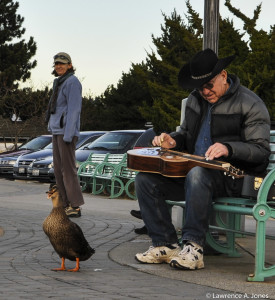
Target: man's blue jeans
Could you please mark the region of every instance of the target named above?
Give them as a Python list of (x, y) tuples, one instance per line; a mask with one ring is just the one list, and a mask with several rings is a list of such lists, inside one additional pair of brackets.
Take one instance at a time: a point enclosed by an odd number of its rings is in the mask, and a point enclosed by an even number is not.
[(221, 171), (199, 167), (193, 167), (185, 178), (169, 178), (158, 174), (146, 173), (141, 172), (137, 174), (135, 181), (136, 192), (141, 212), (142, 218), (148, 230), (148, 234), (152, 239), (152, 243), (154, 247), (172, 244), (178, 242), (176, 231), (172, 223), (170, 214), (165, 200), (182, 201), (186, 200), (185, 219), (185, 223), (182, 230), (183, 240), (188, 240), (193, 241), (204, 247), (206, 233), (208, 229), (209, 220), (211, 215), (211, 204), (214, 197), (221, 196), (230, 196), (232, 193), (229, 188), (240, 191), (241, 185), (240, 179), (233, 179), (226, 176)]

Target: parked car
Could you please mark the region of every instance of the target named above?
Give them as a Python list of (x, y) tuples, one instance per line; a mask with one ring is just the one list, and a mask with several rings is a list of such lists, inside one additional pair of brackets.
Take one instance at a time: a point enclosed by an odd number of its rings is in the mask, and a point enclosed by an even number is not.
[(27, 170), (30, 164), (35, 160), (39, 160), (45, 158), (52, 158), (53, 152), (53, 148), (52, 143), (47, 146), (44, 149), (27, 154), (24, 154), (18, 157), (13, 167), (13, 177), (17, 179), (26, 179), (27, 177)]
[(82, 162), (86, 160), (91, 153), (105, 153), (118, 154), (125, 153), (131, 149), (144, 147), (148, 147), (152, 146), (151, 142), (155, 135), (155, 131), (151, 128), (147, 130), (121, 130), (111, 131), (105, 134), (95, 141), (91, 143), (81, 147), (76, 151), (76, 159), (78, 162)]
[(19, 156), (37, 151), (42, 149), (48, 145), (52, 142), (52, 136), (50, 135), (41, 135), (41, 136), (34, 138), (28, 142), (20, 146), (19, 146), (17, 150), (9, 151), (0, 154), (0, 173), (1, 175), (5, 175), (12, 176), (13, 174), (13, 167), (17, 160)]
[[(99, 138), (95, 141), (91, 143), (85, 145), (76, 150), (76, 163), (78, 168), (78, 164), (86, 160), (91, 153), (125, 153), (130, 149), (146, 147), (152, 147), (152, 139), (154, 138), (155, 134), (154, 130), (151, 128), (147, 130), (121, 130), (113, 131), (106, 133)], [(51, 159), (47, 159), (40, 162), (34, 162), (32, 166), (37, 165), (40, 172), (44, 174), (50, 182), (55, 182), (54, 170)], [(99, 143), (95, 142), (99, 141)], [(48, 172), (48, 174), (45, 173)]]
[(36, 160), (30, 164), (27, 170), (27, 175), (29, 179), (33, 179), (42, 181), (53, 182), (52, 177), (51, 179), (52, 176), (54, 180), (54, 175), (53, 173), (51, 177), (49, 173), (49, 172), (52, 168), (53, 170), (53, 157), (51, 156), (52, 157)]
[[(14, 168), (14, 178), (25, 178), (43, 180), (49, 180), (48, 171), (52, 167), (53, 163), (52, 150), (52, 144), (43, 150), (28, 155), (24, 155), (18, 158), (18, 162)], [(80, 132), (80, 136), (77, 142), (76, 149), (91, 142), (95, 140), (107, 132), (105, 131), (84, 131)]]

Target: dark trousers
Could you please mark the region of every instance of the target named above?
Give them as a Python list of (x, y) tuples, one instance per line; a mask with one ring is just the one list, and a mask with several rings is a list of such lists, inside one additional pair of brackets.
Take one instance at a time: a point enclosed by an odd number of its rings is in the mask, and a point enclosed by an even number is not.
[(223, 172), (199, 167), (195, 167), (187, 174), (186, 178), (171, 178), (156, 174), (138, 172), (135, 180), (136, 192), (143, 220), (148, 230), (148, 234), (152, 239), (153, 246), (163, 246), (169, 244), (177, 243), (177, 235), (171, 219), (167, 205), (165, 201), (167, 199), (177, 201), (186, 201), (185, 218), (185, 223), (182, 230), (183, 240), (189, 240), (197, 243), (204, 247), (206, 233), (208, 229), (209, 220), (211, 215), (211, 205), (214, 197), (221, 196), (230, 196), (233, 194), (239, 194), (242, 186), (242, 179), (234, 179), (223, 175)]
[(66, 144), (63, 140), (63, 135), (53, 135), (53, 156), (54, 172), (56, 180), (57, 185), (62, 198), (64, 207), (70, 206), (75, 207), (79, 206), (84, 204), (84, 201), (79, 182), (78, 180), (76, 167), (75, 162), (75, 151), (76, 147), (77, 137), (74, 137), (72, 143)]

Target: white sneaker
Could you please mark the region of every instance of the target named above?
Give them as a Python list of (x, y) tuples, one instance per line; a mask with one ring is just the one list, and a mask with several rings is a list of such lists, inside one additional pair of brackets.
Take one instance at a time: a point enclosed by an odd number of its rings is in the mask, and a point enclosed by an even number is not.
[(165, 263), (170, 263), (171, 259), (172, 258), (176, 256), (180, 253), (181, 249), (178, 245), (175, 249), (171, 249), (168, 247), (164, 246), (156, 247), (150, 246), (148, 250), (145, 252), (136, 254), (135, 259), (138, 261), (142, 263), (156, 264)]
[(187, 269), (191, 270), (204, 268), (203, 255), (203, 249), (201, 246), (194, 242), (188, 241), (184, 246), (182, 251), (176, 256), (171, 259), (170, 266), (174, 268), (183, 269)]

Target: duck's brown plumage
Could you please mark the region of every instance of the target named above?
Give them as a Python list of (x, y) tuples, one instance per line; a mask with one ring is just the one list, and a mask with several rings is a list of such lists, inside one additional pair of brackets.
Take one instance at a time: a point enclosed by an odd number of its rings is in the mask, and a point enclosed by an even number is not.
[(56, 185), (48, 191), (48, 198), (51, 198), (53, 203), (53, 208), (51, 212), (48, 217), (44, 220), (43, 225), (43, 229), (45, 233), (48, 237), (54, 249), (57, 253), (62, 259), (62, 265), (60, 269), (54, 269), (57, 270), (65, 270), (65, 266), (64, 263), (65, 259), (78, 262), (76, 268), (70, 271), (78, 271), (79, 267), (79, 261), (84, 261), (90, 258), (94, 254), (95, 250), (91, 248), (84, 235), (80, 227), (75, 223), (70, 220), (67, 216), (65, 212)]

